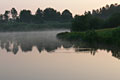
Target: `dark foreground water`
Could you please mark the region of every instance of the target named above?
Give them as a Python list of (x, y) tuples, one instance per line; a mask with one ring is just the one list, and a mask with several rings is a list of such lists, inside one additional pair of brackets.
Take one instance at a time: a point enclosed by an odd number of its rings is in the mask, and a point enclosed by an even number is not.
[(42, 31), (40, 32), (22, 32), (4, 33), (0, 33), (0, 80), (120, 80), (120, 59), (119, 61), (120, 56), (120, 52), (119, 48), (102, 46), (97, 45), (95, 46), (87, 45), (87, 46), (81, 42), (75, 44), (65, 41), (61, 41), (56, 39), (56, 34), (62, 31)]

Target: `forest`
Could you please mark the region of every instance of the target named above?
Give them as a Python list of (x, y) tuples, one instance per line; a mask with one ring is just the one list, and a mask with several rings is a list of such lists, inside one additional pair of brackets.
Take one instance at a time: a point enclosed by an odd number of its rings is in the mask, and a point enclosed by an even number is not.
[(58, 11), (52, 8), (46, 8), (45, 10), (41, 10), (39, 7), (37, 10), (35, 13), (36, 14), (31, 14), (33, 13), (29, 10), (27, 10), (25, 9), (20, 11), (20, 13), (18, 13), (18, 11), (14, 8), (10, 9), (12, 10), (6, 10), (4, 14), (0, 14), (0, 22), (18, 22), (33, 23), (43, 23), (45, 21), (57, 21), (64, 22), (62, 21), (66, 22), (71, 21), (73, 17), (72, 18), (72, 13), (68, 10), (67, 9), (65, 10), (61, 13)]
[(76, 15), (73, 20), (72, 23), (71, 31), (83, 31), (97, 29), (112, 28), (114, 28), (120, 26), (120, 5), (116, 4), (112, 4), (110, 5), (106, 5), (106, 6), (96, 10), (92, 10), (92, 12), (89, 11), (84, 13), (83, 15)]
[(44, 28), (51, 29), (55, 28), (59, 29), (61, 28), (65, 29), (69, 29), (73, 32), (85, 31), (89, 30), (110, 28), (114, 28), (120, 26), (120, 5), (118, 4), (110, 4), (112, 5), (107, 5), (99, 9), (90, 11), (85, 11), (84, 14), (80, 15), (77, 15), (73, 16), (72, 12), (69, 11), (71, 10), (66, 9), (62, 12), (56, 10), (52, 8), (47, 8), (43, 10), (39, 8), (36, 10), (35, 14), (32, 14), (32, 12), (33, 11), (24, 9), (19, 12), (14, 8), (10, 9), (12, 10), (7, 10), (3, 13), (5, 14), (0, 14), (0, 31), (27, 31), (40, 30)]
[(46, 8), (45, 10), (41, 10), (39, 7), (36, 11), (35, 14), (32, 14), (32, 12), (33, 11), (24, 9), (22, 10), (18, 13), (18, 11), (14, 8), (10, 9), (12, 10), (7, 10), (3, 13), (5, 14), (0, 14), (0, 31), (33, 31), (47, 29), (69, 29), (71, 25), (71, 20), (72, 22), (73, 17), (72, 13), (67, 9), (66, 9), (61, 13), (58, 11), (52, 8)]
[(120, 46), (120, 5), (116, 4), (112, 4), (110, 5), (106, 5), (106, 6), (96, 10), (93, 10), (91, 13), (90, 11), (86, 12), (82, 15), (76, 15), (73, 20), (72, 23), (71, 32), (68, 32), (60, 33), (56, 36), (60, 39), (65, 39), (74, 41), (78, 40), (77, 41), (81, 40), (92, 43), (96, 43), (113, 44), (119, 46)]

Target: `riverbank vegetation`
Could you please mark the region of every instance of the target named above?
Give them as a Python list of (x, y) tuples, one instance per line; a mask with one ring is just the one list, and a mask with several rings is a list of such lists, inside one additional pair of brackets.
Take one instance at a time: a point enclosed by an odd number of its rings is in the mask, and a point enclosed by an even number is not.
[(116, 28), (103, 29), (97, 30), (91, 30), (83, 32), (67, 32), (59, 33), (57, 36), (59, 39), (73, 41), (82, 41), (80, 40), (85, 41), (89, 43), (98, 43), (111, 44), (115, 45), (120, 46), (120, 27), (118, 27)]
[(55, 28), (56, 29), (70, 29), (72, 19), (73, 19), (72, 13), (68, 10), (66, 9), (62, 12), (61, 13), (58, 11), (52, 8), (46, 8), (45, 10), (41, 10), (39, 7), (37, 10), (35, 13), (36, 14), (31, 14), (33, 13), (29, 10), (24, 9), (20, 11), (20, 13), (18, 13), (18, 11), (14, 8), (10, 9), (12, 10), (6, 10), (4, 14), (0, 14), (0, 31), (19, 31), (34, 30), (47, 29), (51, 29)]
[(98, 29), (113, 28), (120, 26), (120, 5), (116, 4), (112, 4), (109, 6), (110, 5), (106, 5), (106, 7), (103, 7), (99, 9), (95, 10), (94, 9), (91, 13), (90, 11), (84, 13), (84, 15), (76, 15), (73, 20), (72, 23), (71, 31), (74, 32), (84, 31), (89, 30)]
[(107, 6), (96, 10), (94, 10), (91, 12), (89, 11), (84, 13), (86, 14), (82, 15), (76, 15), (73, 20), (72, 23), (71, 32), (66, 32), (58, 34), (57, 37), (63, 39), (78, 41), (81, 40), (88, 42), (97, 42), (101, 43), (110, 44), (120, 45), (120, 5), (116, 4), (112, 4), (109, 6), (110, 5), (105, 5)]
[(52, 21), (54, 22), (46, 22), (41, 24), (31, 23), (27, 24), (29, 23), (18, 22), (20, 23), (13, 22), (15, 23), (8, 23), (10, 22), (6, 23), (0, 23), (0, 32), (5, 32), (18, 31), (36, 31), (47, 30), (51, 30), (64, 29), (69, 29), (71, 27), (71, 23), (69, 22), (64, 22), (66, 23), (61, 22), (63, 23)]

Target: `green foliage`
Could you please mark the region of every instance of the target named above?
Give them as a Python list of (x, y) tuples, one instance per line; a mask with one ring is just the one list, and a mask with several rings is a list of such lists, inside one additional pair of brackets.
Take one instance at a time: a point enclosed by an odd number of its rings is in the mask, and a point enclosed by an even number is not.
[(4, 15), (0, 14), (0, 22), (3, 22), (3, 19)]
[(72, 22), (72, 24), (71, 31), (74, 32), (85, 31), (95, 29), (101, 29), (108, 28), (112, 28), (120, 26), (120, 5), (116, 4), (112, 4), (109, 6), (110, 5), (106, 5), (106, 6), (96, 10), (94, 10), (91, 12), (89, 11), (84, 13), (84, 15), (79, 16), (77, 15), (75, 16)]
[(73, 19), (72, 14), (69, 10), (67, 10), (67, 9), (63, 11), (61, 16), (62, 18), (62, 20), (67, 21), (71, 21)]
[(98, 37), (97, 33), (95, 32), (97, 31), (92, 30), (90, 31), (85, 32), (83, 39), (84, 40), (88, 42), (93, 42), (97, 41)]
[(94, 10), (91, 12), (93, 16), (95, 16), (103, 19), (107, 19), (112, 15), (116, 13), (120, 13), (120, 5), (119, 5), (115, 3), (116, 4), (107, 5), (99, 9), (95, 10)]
[(88, 14), (86, 11), (85, 15), (81, 15), (81, 16), (76, 15), (73, 20), (72, 23), (71, 31), (74, 32), (85, 31), (95, 29), (99, 29), (110, 28), (114, 28), (120, 26), (120, 13), (111, 14), (113, 15), (106, 19), (105, 20), (98, 17), (96, 17), (92, 15), (91, 15), (90, 11)]
[(20, 13), (20, 21), (23, 22), (32, 22), (32, 15), (30, 10), (22, 10)]
[(85, 18), (88, 16), (83, 16), (85, 15), (81, 16), (75, 16), (75, 17), (72, 23), (71, 31), (84, 31), (89, 29), (88, 26), (89, 28), (89, 24), (87, 20), (89, 20)]
[(118, 29), (113, 30), (112, 34), (113, 40), (114, 43), (120, 45), (120, 27), (116, 28)]
[(34, 22), (37, 23), (43, 23), (44, 22), (43, 17), (43, 11), (39, 8), (38, 8), (35, 14), (34, 18)]
[(9, 17), (9, 15), (10, 11), (5, 11), (4, 16), (4, 20), (7, 21), (8, 21)]
[(15, 19), (16, 21), (17, 15), (18, 14), (16, 9), (14, 8), (12, 8), (11, 10), (11, 14), (14, 21)]
[(120, 26), (120, 13), (116, 13), (114, 14), (109, 18), (108, 18), (104, 24), (104, 27), (108, 28), (112, 28)]
[[(69, 22), (73, 19), (72, 14), (69, 10), (65, 10), (61, 13), (58, 11), (52, 8), (46, 8), (45, 10), (41, 10), (39, 7), (37, 10), (35, 13), (36, 14), (32, 14), (31, 10), (28, 10), (24, 9), (20, 11), (20, 12), (19, 14), (15, 8), (13, 8), (9, 11), (10, 10), (5, 11), (5, 13), (4, 14), (0, 14), (0, 22), (17, 22), (32, 23), (39, 24), (43, 23), (47, 21), (53, 21), (57, 22), (55, 21), (64, 22), (62, 23), (66, 22), (64, 21)], [(13, 17), (10, 17), (11, 16)]]
[(56, 20), (56, 18), (60, 16), (59, 12), (58, 12), (52, 8), (46, 8), (43, 13), (45, 14), (43, 15), (45, 20)]
[(76, 32), (80, 31), (83, 31), (95, 29), (99, 29), (103, 24), (104, 21), (102, 19), (95, 17), (90, 14), (84, 14), (86, 15), (82, 15), (80, 16), (76, 15), (72, 23), (71, 31), (73, 32), (78, 31)]
[(96, 42), (100, 43), (109, 44), (113, 44), (119, 46), (120, 46), (120, 27), (116, 27), (118, 28), (113, 28), (107, 29), (95, 30), (94, 32), (94, 30), (83, 32), (77, 32), (63, 33), (57, 35), (58, 38), (63, 39), (72, 40), (73, 41), (78, 40), (82, 40), (87, 42), (91, 42), (89, 43), (93, 42), (97, 43)]
[(70, 33), (68, 32), (65, 32), (57, 34), (57, 38), (64, 40), (69, 40), (74, 41), (72, 40), (77, 41), (81, 40), (81, 38), (83, 35), (83, 33), (78, 33), (74, 32)]
[(98, 29), (105, 28), (103, 26), (104, 20), (101, 19), (97, 17), (92, 17), (90, 21), (89, 20), (90, 28), (91, 29)]
[(46, 30), (50, 29), (48, 30), (57, 29), (69, 29), (71, 25), (69, 22), (63, 23), (52, 21), (54, 22), (47, 22), (38, 24), (32, 23), (27, 24), (29, 23), (18, 22), (20, 23), (14, 22), (15, 23), (11, 22), (5, 23), (0, 23), (0, 32), (13, 31), (35, 31)]

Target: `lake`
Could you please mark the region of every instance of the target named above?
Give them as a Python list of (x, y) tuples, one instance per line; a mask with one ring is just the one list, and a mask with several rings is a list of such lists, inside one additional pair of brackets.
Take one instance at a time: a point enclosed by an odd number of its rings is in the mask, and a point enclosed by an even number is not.
[(60, 32), (64, 32), (66, 30), (55, 30), (57, 31), (51, 30), (53, 31), (24, 32), (1, 32), (0, 35), (0, 80), (120, 80), (120, 75), (119, 77), (120, 71), (120, 52), (119, 48), (114, 47), (114, 46), (88, 45), (82, 42), (76, 43), (75, 44), (71, 42), (67, 41), (58, 40), (55, 35)]

